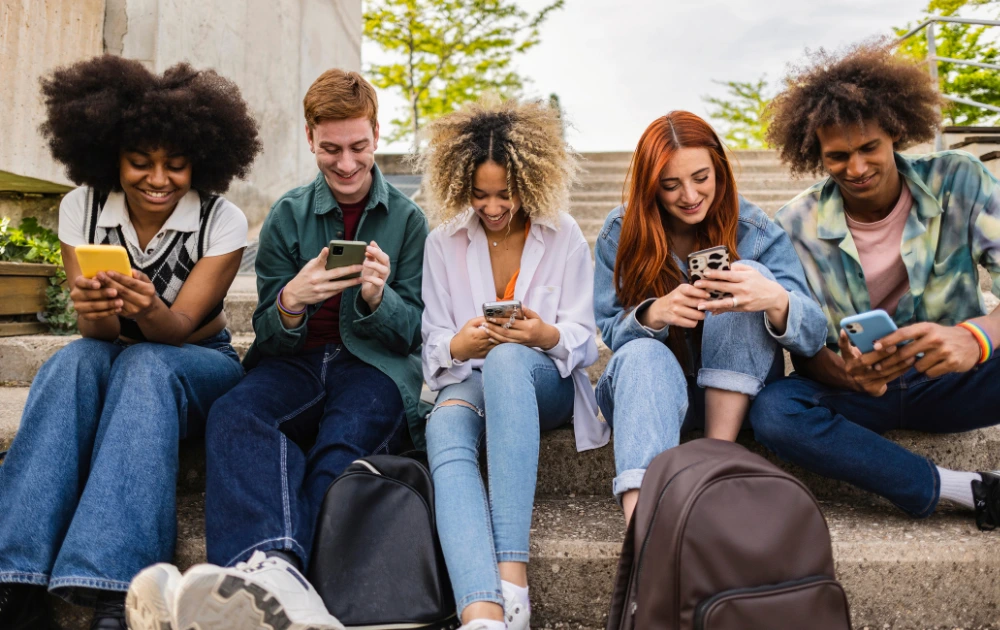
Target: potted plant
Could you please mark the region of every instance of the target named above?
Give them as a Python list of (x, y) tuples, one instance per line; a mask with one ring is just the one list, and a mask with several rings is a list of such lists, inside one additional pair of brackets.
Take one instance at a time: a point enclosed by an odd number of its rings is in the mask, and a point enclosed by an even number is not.
[(65, 283), (65, 272), (62, 266), (60, 243), (55, 233), (38, 225), (34, 218), (25, 218), (17, 228), (10, 227), (10, 219), (0, 219), (0, 336), (31, 334), (48, 332), (71, 334), (76, 332), (76, 319)]

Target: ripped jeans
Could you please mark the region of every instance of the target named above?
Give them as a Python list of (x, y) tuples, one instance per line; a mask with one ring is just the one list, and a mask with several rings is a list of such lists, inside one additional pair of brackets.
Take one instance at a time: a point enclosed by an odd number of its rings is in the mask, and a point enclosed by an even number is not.
[[(541, 430), (551, 430), (568, 422), (572, 416), (575, 390), (571, 377), (562, 378), (552, 360), (539, 351), (509, 342), (490, 350), (480, 371), (475, 369), (465, 381), (445, 387), (438, 396), (438, 402), (428, 418), (426, 433), (428, 457), (435, 489), (435, 504), (438, 530), (459, 613), (468, 605), (478, 601), (504, 604), (497, 562), (527, 562)], [(490, 496), (488, 500), (479, 468), (479, 451), (485, 435)], [(466, 404), (441, 405), (452, 399)]]

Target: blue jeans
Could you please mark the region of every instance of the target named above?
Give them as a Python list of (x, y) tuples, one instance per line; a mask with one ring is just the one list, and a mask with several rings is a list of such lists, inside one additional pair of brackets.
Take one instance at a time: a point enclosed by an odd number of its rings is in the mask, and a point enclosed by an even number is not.
[[(497, 562), (528, 562), (529, 536), (536, 482), (541, 430), (551, 430), (572, 419), (575, 389), (571, 378), (561, 378), (553, 361), (538, 350), (511, 343), (492, 348), (480, 371), (474, 371), (465, 381), (445, 387), (438, 395), (437, 405), (428, 417), (426, 433), (429, 463), (435, 488), (435, 503), (438, 531), (459, 613), (471, 603), (480, 601), (504, 604)], [(479, 451), (485, 434), (490, 495), (488, 501), (479, 467)], [(448, 400), (463, 401), (473, 407), (441, 404)]]
[(244, 375), (227, 330), (196, 345), (173, 346), (147, 342), (130, 345), (91, 339), (75, 340), (49, 359), (34, 378), (16, 438), (0, 470), (0, 582), (47, 585), (52, 592), (74, 603), (92, 604), (98, 591), (126, 591), (132, 578), (146, 566), (173, 559), (176, 537), (176, 483), (179, 439), (201, 434), (210, 405)]
[(703, 325), (700, 366), (696, 380), (687, 376), (671, 350), (663, 343), (654, 339), (635, 339), (624, 344), (611, 358), (597, 385), (596, 397), (604, 417), (613, 428), (616, 476), (611, 485), (616, 498), (628, 491), (640, 488), (646, 469), (658, 454), (679, 444), (681, 432), (704, 424), (704, 388), (710, 387), (755, 396), (767, 382), (780, 378), (783, 368), (781, 349), (765, 327), (763, 312), (708, 314)]
[(206, 532), (208, 561), (226, 567), (247, 559), (254, 551), (282, 550), (296, 555), (305, 569), (310, 558), (316, 520), (329, 484), (354, 460), (368, 455), (398, 451), (406, 443), (407, 427), (403, 402), (396, 384), (377, 368), (358, 359), (341, 344), (330, 344), (293, 356), (264, 358), (238, 385), (212, 407), (206, 430)]
[(935, 465), (926, 458), (915, 454), (881, 435), (887, 431), (900, 429), (937, 433), (963, 432), (997, 424), (1000, 405), (1000, 360), (995, 358), (966, 373), (931, 378), (913, 369), (888, 384), (888, 391), (881, 397), (832, 388), (796, 375), (769, 385), (761, 393), (751, 407), (750, 419), (756, 439), (782, 458), (826, 477), (842, 480), (886, 498), (912, 516), (925, 518), (934, 511), (940, 496), (940, 478)]

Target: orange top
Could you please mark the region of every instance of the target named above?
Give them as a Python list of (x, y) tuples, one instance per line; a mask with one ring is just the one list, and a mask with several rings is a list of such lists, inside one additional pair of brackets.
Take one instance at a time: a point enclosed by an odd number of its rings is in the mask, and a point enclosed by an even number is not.
[[(514, 299), (514, 292), (520, 269), (517, 269), (512, 276), (506, 287), (502, 296), (497, 296), (499, 300), (505, 301)], [(530, 218), (526, 221), (525, 232), (525, 238), (527, 238), (531, 224)]]

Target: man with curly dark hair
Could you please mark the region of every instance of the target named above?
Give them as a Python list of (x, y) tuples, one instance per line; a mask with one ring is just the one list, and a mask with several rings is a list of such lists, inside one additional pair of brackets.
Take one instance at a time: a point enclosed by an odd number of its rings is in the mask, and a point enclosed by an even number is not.
[[(936, 433), (961, 432), (996, 424), (1000, 395), (1000, 360), (993, 358), (993, 344), (1000, 341), (1000, 312), (985, 313), (977, 265), (983, 265), (992, 277), (992, 292), (1000, 297), (1000, 186), (979, 160), (963, 151), (947, 151), (915, 156), (902, 156), (898, 150), (933, 137), (940, 120), (941, 99), (921, 66), (893, 55), (888, 48), (867, 44), (839, 57), (820, 52), (813, 66), (788, 79), (788, 88), (772, 103), (769, 139), (794, 172), (824, 172), (828, 176), (788, 203), (775, 218), (791, 237), (813, 292), (828, 316), (827, 346), (811, 358), (793, 357), (798, 374), (767, 387), (756, 399), (750, 417), (757, 439), (783, 458), (825, 476), (843, 480), (880, 495), (915, 517), (930, 516), (942, 498), (974, 512), (980, 530), (1000, 527), (1000, 473), (948, 470), (882, 436), (887, 430), (904, 429)], [(899, 328), (876, 342), (872, 351), (864, 353), (851, 344), (840, 320), (880, 308)]]
[[(16, 438), (0, 471), (0, 628), (9, 629), (48, 628), (45, 589), (71, 602), (96, 606), (93, 630), (125, 630), (125, 590), (143, 567), (173, 558), (176, 538), (175, 497), (179, 438), (201, 435), (210, 405), (244, 376), (229, 333), (222, 302), (238, 270), (247, 238), (247, 221), (240, 209), (219, 195), (235, 177), (245, 177), (261, 147), (256, 124), (235, 85), (213, 72), (179, 64), (156, 76), (136, 61), (107, 55), (57, 70), (41, 81), (47, 114), (42, 130), (54, 155), (80, 187), (67, 194), (60, 205), (58, 233), (82, 339), (70, 342), (47, 361), (33, 381)], [(131, 273), (101, 267), (84, 277), (76, 253), (91, 245), (118, 246), (126, 251)], [(134, 619), (132, 629), (153, 627), (151, 620)]]
[[(244, 362), (248, 376), (212, 408), (206, 431), (206, 542), (209, 563), (190, 570), (179, 584), (148, 592), (144, 600), (174, 609), (176, 628), (324, 630), (343, 628), (300, 572), (310, 563), (317, 518), (330, 483), (358, 457), (397, 451), (410, 441), (423, 448), (420, 349), (422, 260), (429, 225), (419, 206), (387, 182), (373, 160), (379, 137), (376, 92), (358, 73), (332, 69), (319, 76), (304, 97), (305, 134), (320, 171), (313, 182), (287, 192), (273, 206), (261, 230), (256, 266), (259, 301), (252, 319), (256, 336)], [(338, 265), (330, 241), (361, 241), (366, 255), (363, 264)]]

